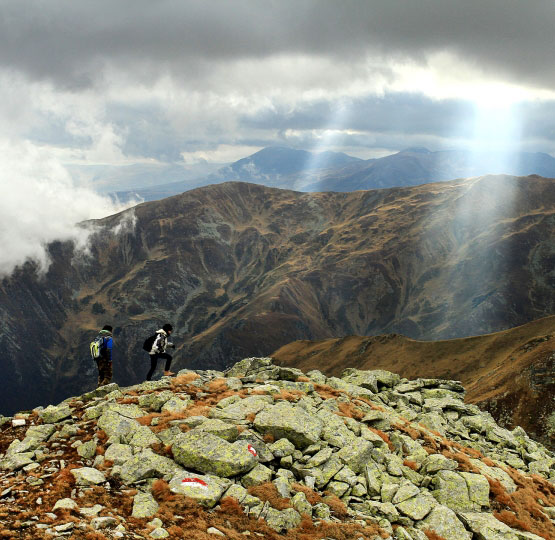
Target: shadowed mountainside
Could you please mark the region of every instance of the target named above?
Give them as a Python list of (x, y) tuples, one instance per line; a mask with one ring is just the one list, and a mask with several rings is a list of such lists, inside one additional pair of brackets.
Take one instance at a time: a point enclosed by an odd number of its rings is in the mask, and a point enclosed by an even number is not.
[(491, 412), (498, 422), (508, 427), (519, 425), (549, 446), (555, 447), (555, 316), (549, 316), (509, 330), (486, 335), (442, 341), (418, 341), (394, 334), (371, 337), (352, 336), (314, 342), (305, 340), (297, 341), (280, 348), (272, 356), (283, 365), (297, 367), (303, 370), (319, 369), (326, 374), (339, 376), (348, 366), (363, 370), (383, 369), (397, 372), (405, 378), (440, 378), (460, 380), (467, 390), (467, 400)]
[(0, 410), (5, 413), (46, 402), (53, 402), (94, 385), (96, 368), (89, 358), (88, 344), (100, 327), (109, 321), (115, 328), (114, 376), (117, 383), (128, 384), (142, 380), (149, 366), (141, 342), (165, 321), (172, 321), (177, 348), (174, 367), (222, 368), (243, 357), (265, 355), (294, 340), (399, 332), (416, 339), (444, 339), (480, 334), (509, 328), (554, 313), (555, 181), (547, 179), (493, 176), (413, 187), (350, 193), (299, 193), (237, 182), (205, 187), (87, 224), (96, 227), (88, 255), (76, 254), (72, 245), (56, 243), (49, 247), (52, 263), (46, 275), (39, 277), (31, 264), (0, 282), (0, 338), (2, 374)]

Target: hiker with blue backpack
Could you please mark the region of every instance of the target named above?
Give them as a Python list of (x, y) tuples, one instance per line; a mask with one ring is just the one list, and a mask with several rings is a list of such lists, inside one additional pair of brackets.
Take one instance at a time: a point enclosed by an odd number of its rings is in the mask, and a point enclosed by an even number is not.
[(146, 380), (150, 381), (155, 370), (159, 359), (165, 360), (164, 376), (171, 376), (176, 373), (170, 371), (172, 356), (165, 351), (167, 347), (175, 348), (174, 344), (168, 341), (168, 339), (173, 330), (172, 324), (166, 323), (152, 336), (146, 339), (143, 345), (143, 349), (149, 353), (151, 363), (151, 367), (146, 377)]
[(109, 384), (112, 378), (112, 351), (113, 343), (112, 332), (113, 328), (109, 325), (105, 325), (94, 340), (91, 342), (90, 347), (91, 355), (97, 364), (98, 370), (98, 384), (96, 388)]

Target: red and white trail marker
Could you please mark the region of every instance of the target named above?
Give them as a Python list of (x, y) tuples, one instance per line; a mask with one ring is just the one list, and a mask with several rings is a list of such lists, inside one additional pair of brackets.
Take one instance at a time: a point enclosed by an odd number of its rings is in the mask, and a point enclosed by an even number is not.
[(186, 478), (182, 480), (182, 483), (188, 485), (192, 487), (200, 488), (204, 489), (208, 487), (208, 484), (203, 480), (199, 478), (195, 477), (189, 477), (191, 478)]
[(253, 456), (258, 457), (258, 455), (256, 449), (250, 444), (248, 444), (247, 449)]

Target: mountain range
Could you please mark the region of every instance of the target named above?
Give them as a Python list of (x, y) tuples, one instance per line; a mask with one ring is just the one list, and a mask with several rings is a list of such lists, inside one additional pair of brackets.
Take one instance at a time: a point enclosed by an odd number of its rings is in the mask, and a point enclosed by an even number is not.
[[(334, 191), (349, 192), (353, 191), (418, 185), (419, 184), (487, 174), (507, 174), (521, 176), (535, 174), (545, 177), (555, 177), (555, 159), (550, 154), (521, 152), (509, 155), (489, 152), (481, 154), (460, 150), (430, 151), (424, 148), (409, 148), (395, 154), (375, 159), (364, 160), (336, 152), (313, 152), (281, 147), (267, 147), (252, 155), (225, 166), (210, 174), (176, 182), (163, 183), (151, 182), (152, 186), (117, 192), (116, 196), (121, 200), (139, 197), (147, 201), (159, 199), (201, 186), (229, 181), (249, 182), (268, 186), (307, 192)], [(174, 167), (169, 178), (175, 177), (175, 170), (180, 167)], [(146, 181), (141, 178), (141, 186)]]
[(555, 311), (554, 280), (555, 180), (537, 177), (491, 176), (411, 187), (347, 193), (302, 193), (237, 182), (208, 186), (159, 201), (145, 203), (123, 213), (82, 225), (95, 230), (87, 253), (77, 253), (72, 243), (53, 243), (48, 248), (52, 263), (46, 275), (39, 275), (31, 262), (0, 282), (0, 337), (2, 377), (0, 384), (0, 410), (4, 414), (46, 402), (56, 402), (94, 385), (96, 367), (89, 357), (88, 344), (105, 323), (113, 324), (115, 341), (114, 365), (115, 381), (127, 385), (144, 379), (149, 361), (141, 347), (142, 341), (165, 322), (172, 322), (177, 346), (175, 367), (222, 368), (243, 357), (266, 355), (293, 340), (399, 333), (418, 340), (448, 339), (499, 331), (550, 315)]

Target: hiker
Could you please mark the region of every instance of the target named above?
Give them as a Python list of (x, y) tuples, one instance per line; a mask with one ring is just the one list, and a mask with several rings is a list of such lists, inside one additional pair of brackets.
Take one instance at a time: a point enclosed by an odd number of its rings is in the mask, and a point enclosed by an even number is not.
[(171, 376), (176, 373), (170, 371), (172, 356), (165, 351), (167, 347), (175, 348), (174, 344), (168, 341), (168, 337), (172, 334), (173, 328), (171, 324), (167, 323), (162, 326), (162, 328), (157, 331), (150, 351), (149, 352), (151, 364), (151, 367), (146, 377), (146, 380), (150, 381), (153, 374), (157, 366), (158, 359), (164, 359), (165, 363), (164, 376)]
[(93, 355), (98, 367), (98, 384), (96, 388), (109, 384), (112, 378), (112, 351), (113, 343), (112, 332), (113, 328), (109, 325), (105, 325), (93, 343), (97, 342), (98, 350), (98, 356)]

